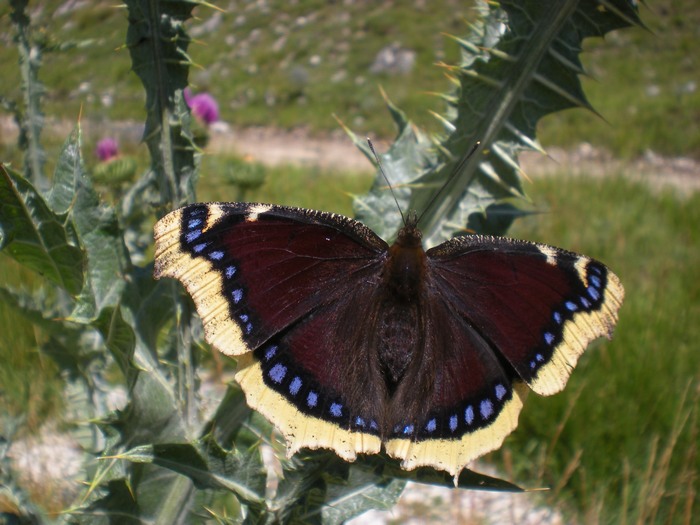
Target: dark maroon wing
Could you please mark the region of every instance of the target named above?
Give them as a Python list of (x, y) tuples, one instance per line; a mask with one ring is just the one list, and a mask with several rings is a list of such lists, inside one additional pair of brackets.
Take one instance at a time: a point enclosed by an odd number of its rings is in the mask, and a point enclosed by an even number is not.
[(624, 290), (618, 278), (603, 264), (588, 257), (545, 245), (496, 237), (466, 236), (451, 240), (428, 251), (430, 283), (433, 293), (447, 301), (449, 308), (486, 342), (533, 390), (542, 395), (550, 395), (563, 389), (570, 374), (589, 342), (601, 336), (611, 336), (624, 295)]
[(427, 465), (446, 470), (456, 476), (468, 462), (499, 446), (507, 435), (514, 430), (528, 386), (540, 394), (549, 395), (563, 388), (578, 359), (590, 341), (602, 335), (610, 336), (624, 295), (623, 289), (617, 277), (602, 264), (592, 259), (549, 246), (495, 237), (467, 236), (449, 241), (428, 251), (426, 310), (423, 321), (425, 344), (422, 360), (412, 364), (392, 402), (390, 412), (394, 427), (386, 449), (390, 455), (402, 459), (405, 468)]
[[(368, 344), (353, 346), (346, 332), (348, 316), (363, 319), (363, 307), (375, 291), (387, 249), (386, 243), (360, 223), (341, 216), (309, 210), (262, 204), (234, 203), (209, 203), (188, 206), (166, 216), (155, 226), (156, 246), (155, 276), (178, 278), (192, 296), (203, 323), (207, 341), (224, 354), (239, 356), (237, 378), (246, 394), (248, 402), (274, 423), (288, 439), (290, 449), (328, 447), (349, 459), (359, 452), (377, 452), (380, 447), (378, 431), (371, 425), (383, 408), (383, 383), (371, 374), (379, 374), (379, 366), (368, 353)], [(375, 408), (359, 400), (357, 385), (362, 385), (369, 397), (377, 400)]]
[(370, 230), (357, 222), (341, 216), (309, 210), (261, 204), (239, 203), (207, 203), (188, 206), (166, 216), (155, 227), (156, 246), (155, 277), (169, 276), (181, 280), (194, 300), (203, 321), (208, 341), (225, 354), (237, 355), (254, 350), (276, 334), (288, 328), (323, 305), (333, 302), (353, 288), (355, 279), (377, 272), (388, 246)]

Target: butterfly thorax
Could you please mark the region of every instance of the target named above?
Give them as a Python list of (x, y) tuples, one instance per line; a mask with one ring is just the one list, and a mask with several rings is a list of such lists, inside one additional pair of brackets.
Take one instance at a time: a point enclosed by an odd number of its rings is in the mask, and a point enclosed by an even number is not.
[(401, 301), (412, 303), (418, 300), (420, 296), (420, 288), (424, 281), (426, 266), (426, 256), (422, 246), (422, 235), (420, 231), (413, 223), (410, 222), (399, 231), (396, 241), (389, 250), (389, 256), (383, 273), (384, 283), (389, 288), (389, 293)]

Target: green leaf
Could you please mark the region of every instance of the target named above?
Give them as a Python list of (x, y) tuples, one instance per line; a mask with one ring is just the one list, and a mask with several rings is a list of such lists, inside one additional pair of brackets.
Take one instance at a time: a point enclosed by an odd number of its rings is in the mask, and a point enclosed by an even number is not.
[[(430, 139), (408, 120), (405, 114), (390, 102), (385, 96), (386, 103), (398, 130), (397, 136), (387, 152), (378, 155), (384, 171), (397, 199), (399, 208), (403, 211), (408, 209), (412, 192), (419, 177), (432, 168), (435, 161)], [(396, 203), (387, 189), (387, 181), (378, 174), (369, 193), (355, 198), (353, 204), (357, 219), (367, 225), (388, 242), (392, 240), (402, 224)], [(369, 149), (366, 141), (359, 139), (356, 135), (346, 128), (357, 147), (375, 164), (376, 160)]]
[[(522, 1), (506, 0), (498, 3), (478, 2), (483, 18), (466, 38), (455, 38), (462, 50), (461, 64), (449, 71), (456, 76), (457, 89), (444, 97), (448, 105), (445, 115), (439, 117), (448, 132), (444, 137), (436, 137), (432, 148), (419, 146), (420, 162), (410, 155), (406, 161), (391, 155), (385, 161), (390, 167), (392, 183), (409, 190), (410, 203), (404, 210), (416, 210), (421, 217), (424, 243), (429, 247), (466, 232), (469, 222), (479, 232), (504, 233), (511, 221), (490, 212), (494, 207), (515, 199), (526, 201), (517, 156), (523, 150), (541, 150), (535, 138), (536, 123), (546, 115), (572, 107), (591, 109), (580, 84), (579, 76), (583, 71), (579, 57), (584, 39), (591, 36), (602, 36), (611, 30), (641, 24), (637, 15), (637, 4), (629, 0), (588, 1), (570, 0)], [(379, 176), (369, 195), (355, 201), (357, 216), (374, 228), (378, 223), (380, 235), (386, 239), (394, 237), (393, 229), (401, 226), (384, 182)], [(390, 152), (401, 145), (407, 123), (399, 123), (400, 134)], [(509, 216), (512, 220), (523, 214), (512, 208)], [(469, 153), (479, 141), (481, 145), (471, 157)], [(406, 198), (403, 192), (399, 200), (402, 204)], [(388, 213), (395, 218), (381, 217)]]
[[(524, 490), (519, 486), (504, 480), (476, 472), (465, 468), (459, 475), (458, 480), (457, 487), (461, 489), (478, 490), (502, 491), (509, 492), (523, 492)], [(425, 467), (418, 468), (412, 471), (406, 471), (395, 465), (387, 468), (384, 472), (385, 475), (390, 475), (397, 478), (418, 482), (454, 488), (454, 478), (450, 475), (444, 472)]]
[(53, 209), (68, 213), (81, 244), (85, 249), (87, 257), (87, 278), (78, 298), (78, 302), (70, 317), (75, 322), (88, 323), (100, 315), (103, 308), (114, 307), (120, 302), (125, 284), (125, 275), (130, 271), (130, 262), (122, 237), (122, 233), (114, 210), (101, 203), (99, 197), (92, 187), (89, 177), (84, 168), (81, 155), (81, 131), (78, 125), (63, 145), (54, 176), (54, 182), (49, 195), (49, 202)]
[(73, 205), (81, 186), (85, 184), (81, 152), (81, 133), (79, 125), (70, 132), (70, 136), (63, 143), (56, 165), (51, 187), (48, 193), (47, 201), (49, 206), (55, 213), (63, 215), (70, 211)]
[(133, 492), (125, 479), (112, 479), (105, 484), (105, 490), (101, 491), (100, 497), (96, 499), (86, 508), (80, 512), (76, 512), (71, 515), (71, 519), (76, 523), (83, 525), (108, 525), (116, 523), (127, 525), (143, 525), (143, 518), (137, 501), (135, 501)]
[(421, 467), (408, 471), (402, 468), (399, 461), (388, 457), (384, 453), (380, 455), (361, 457), (353, 464), (353, 468), (359, 468), (375, 474), (380, 482), (384, 483), (390, 479), (398, 479), (444, 486), (451, 488), (457, 487), (463, 489), (477, 490), (482, 489), (518, 492), (524, 491), (521, 487), (504, 480), (466, 469), (461, 471), (456, 486), (453, 476), (445, 472), (428, 467)]
[(27, 180), (17, 173), (0, 164), (0, 249), (22, 264), (43, 275), (49, 280), (73, 295), (77, 294), (82, 287), (84, 276), (85, 258), (82, 250), (72, 244), (74, 234), (67, 225), (64, 218), (50, 210), (43, 198)]
[(125, 322), (122, 316), (120, 307), (103, 309), (98, 317), (92, 324), (102, 335), (104, 343), (110, 351), (124, 374), (128, 377), (131, 370), (131, 362), (134, 353), (136, 341), (135, 335), (131, 326)]
[(158, 347), (158, 338), (165, 325), (171, 324), (178, 314), (177, 304), (182, 298), (182, 289), (170, 280), (164, 280), (156, 281), (153, 277), (152, 263), (144, 268), (134, 268), (126, 288), (122, 305), (132, 313), (135, 332), (144, 348), (149, 348), (153, 349)]
[(477, 232), (487, 235), (501, 235), (508, 230), (514, 221), (518, 218), (533, 213), (522, 210), (507, 202), (489, 204), (482, 212), (474, 212), (468, 217), (467, 226), (467, 230), (471, 232)]
[(261, 503), (264, 499), (266, 476), (258, 449), (249, 452), (227, 451), (221, 448), (214, 440), (205, 439), (192, 443), (168, 443), (142, 446), (134, 448), (120, 455), (120, 458), (139, 463), (152, 463), (189, 477), (198, 489), (224, 489), (235, 493), (242, 499), (249, 503)]
[(146, 93), (146, 106), (148, 110), (144, 134), (144, 138), (150, 152), (161, 204), (176, 207), (194, 198), (194, 186), (196, 170), (195, 152), (196, 148), (189, 130), (190, 117), (182, 93), (186, 85), (190, 62), (187, 52), (190, 39), (185, 30), (185, 24), (197, 3), (184, 0), (172, 0), (154, 10), (151, 0), (126, 0), (129, 16), (129, 27), (127, 33), (127, 44), (132, 60), (132, 67), (143, 83)]
[[(237, 384), (229, 385), (224, 397), (219, 404), (214, 416), (204, 429), (204, 434), (212, 434), (218, 442), (227, 445), (235, 440), (237, 447), (253, 447), (260, 443), (263, 432), (255, 432), (255, 422), (250, 422), (252, 411), (247, 404), (245, 395)], [(269, 431), (269, 425), (268, 426), (265, 431)]]
[(377, 475), (365, 469), (351, 465), (347, 481), (329, 484), (325, 502), (322, 510), (323, 524), (339, 524), (372, 509), (387, 510), (395, 505), (402, 493), (405, 486), (405, 481), (398, 479), (392, 479), (378, 480)]

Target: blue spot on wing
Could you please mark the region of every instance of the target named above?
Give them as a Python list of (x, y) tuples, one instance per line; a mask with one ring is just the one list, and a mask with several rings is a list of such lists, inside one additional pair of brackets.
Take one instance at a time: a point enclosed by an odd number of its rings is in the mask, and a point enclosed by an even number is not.
[(329, 410), (331, 414), (335, 417), (340, 417), (342, 414), (342, 405), (338, 403), (332, 403)]
[(208, 246), (209, 242), (205, 242), (198, 244), (193, 247), (193, 251), (196, 253), (200, 253)]
[(272, 367), (268, 373), (269, 376), (275, 383), (280, 384), (283, 380), (286, 374), (287, 370), (285, 366), (278, 363)]
[(494, 412), (493, 404), (490, 400), (486, 399), (480, 403), (480, 413), (483, 420), (489, 419), (492, 416)]
[(588, 294), (592, 299), (596, 301), (600, 298), (600, 294), (598, 290), (594, 287), (590, 285), (587, 289)]
[(503, 385), (499, 384), (498, 384), (495, 389), (496, 396), (499, 401), (503, 399), (506, 395), (507, 394), (507, 390)]
[(292, 395), (296, 395), (299, 391), (300, 390), (302, 385), (302, 381), (300, 377), (296, 376), (292, 381), (289, 386), (289, 391)]
[(191, 243), (199, 237), (201, 236), (201, 231), (197, 230), (196, 231), (192, 231), (186, 234), (185, 239), (187, 243)]
[(271, 360), (276, 354), (278, 349), (279, 348), (275, 345), (269, 347), (266, 351), (264, 356), (266, 361), (267, 361)]
[(454, 432), (457, 428), (458, 423), (458, 419), (457, 415), (452, 415), (449, 420), (449, 427), (452, 432)]
[(465, 421), (467, 425), (471, 425), (474, 419), (474, 411), (472, 406), (471, 405), (466, 408), (465, 413)]
[(318, 394), (312, 391), (308, 393), (307, 400), (307, 405), (312, 408), (316, 406), (318, 402)]

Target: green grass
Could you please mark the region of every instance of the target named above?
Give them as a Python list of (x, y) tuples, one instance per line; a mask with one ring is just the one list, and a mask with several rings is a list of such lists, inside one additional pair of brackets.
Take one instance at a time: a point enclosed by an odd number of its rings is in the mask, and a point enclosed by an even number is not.
[(202, 174), (198, 187), (198, 199), (203, 201), (222, 200), (241, 200), (265, 202), (317, 209), (352, 216), (352, 195), (366, 193), (372, 182), (372, 177), (366, 174), (340, 173), (332, 174), (313, 167), (290, 167), (264, 168), (264, 185), (241, 196), (233, 185), (227, 186), (223, 175), (227, 165), (238, 164), (242, 161), (205, 156), (202, 163)]
[[(40, 346), (46, 342), (47, 338), (23, 317), (0, 302), (0, 348), (0, 416), (0, 424), (3, 417), (10, 417), (22, 428), (30, 432), (35, 431), (44, 421), (58, 416), (62, 407), (62, 382), (58, 374), (58, 368), (51, 359), (40, 351)], [(0, 253), (0, 285), (17, 289), (22, 286), (26, 288), (39, 284), (42, 279)]]
[[(439, 128), (428, 110), (443, 111), (440, 100), (426, 93), (450, 89), (437, 61), (455, 62), (458, 57), (457, 45), (441, 33), (464, 35), (475, 12), (466, 4), (454, 1), (426, 3), (424, 9), (397, 4), (331, 3), (306, 0), (293, 6), (274, 0), (259, 5), (247, 4), (223, 14), (221, 23), (190, 46), (190, 55), (201, 68), (192, 70), (191, 78), (195, 91), (208, 90), (219, 100), (223, 119), (238, 126), (302, 127), (320, 133), (338, 129), (334, 113), (360, 133), (389, 137), (395, 133), (377, 88), (382, 84), (391, 98), (420, 125), (435, 130)], [(573, 146), (584, 140), (621, 156), (635, 156), (649, 149), (661, 154), (697, 156), (700, 147), (700, 92), (697, 85), (698, 56), (695, 52), (700, 8), (694, 0), (660, 0), (641, 9), (642, 17), (654, 34), (641, 29), (618, 31), (604, 40), (588, 40), (582, 62), (591, 75), (583, 84), (593, 105), (611, 125), (582, 110), (568, 111), (545, 120), (540, 126), (541, 140), (544, 145)], [(55, 14), (62, 0), (45, 0), (43, 10), (35, 10), (36, 21), (50, 42), (78, 45), (46, 54), (39, 78), (46, 84), (45, 114), (76, 121), (82, 107), (83, 120), (141, 120), (145, 100), (138, 79), (131, 73), (128, 50), (124, 46), (126, 10), (107, 3), (78, 5), (73, 10)], [(368, 72), (377, 51), (394, 42), (416, 52), (415, 68), (406, 76), (378, 75)], [(0, 73), (2, 79), (18, 79), (16, 50), (12, 44), (8, 5), (0, 7)], [(3, 83), (0, 94), (20, 101), (19, 81)], [(213, 9), (197, 8), (198, 19), (189, 25), (193, 30), (216, 14)], [(0, 149), (1, 158), (9, 158), (10, 152)]]
[[(519, 428), (507, 442), (517, 481), (533, 480), (553, 488), (563, 485), (563, 492), (552, 495), (593, 514), (599, 505), (604, 505), (604, 522), (620, 522), (625, 509), (631, 521), (656, 508), (658, 521), (663, 523), (668, 513), (675, 513), (672, 522), (681, 522), (684, 506), (693, 501), (692, 478), (700, 473), (700, 457), (697, 453), (697, 407), (700, 391), (700, 283), (697, 272), (700, 259), (700, 193), (682, 201), (670, 193), (655, 194), (645, 187), (614, 176), (606, 179), (568, 178), (564, 176), (537, 181), (532, 193), (550, 212), (520, 221), (510, 233), (519, 237), (550, 243), (590, 255), (607, 263), (620, 277), (627, 293), (613, 341), (596, 343), (582, 358), (564, 393), (550, 398), (529, 397)], [(684, 424), (676, 443), (672, 438), (682, 420)], [(581, 457), (576, 468), (567, 473), (578, 453)], [(662, 454), (672, 451), (666, 467)], [(694, 502), (695, 518), (700, 512), (699, 504)], [(623, 498), (629, 503), (623, 510)], [(550, 448), (555, 435), (558, 441)]]

